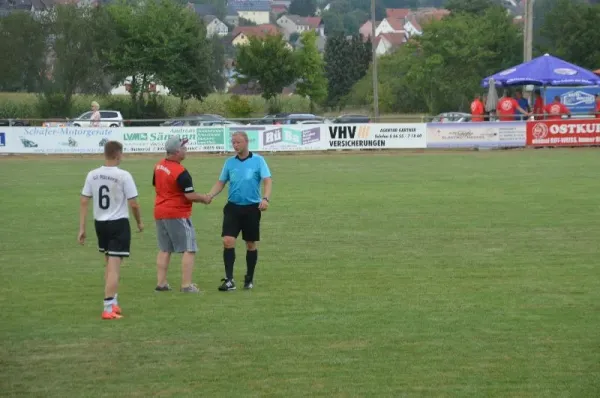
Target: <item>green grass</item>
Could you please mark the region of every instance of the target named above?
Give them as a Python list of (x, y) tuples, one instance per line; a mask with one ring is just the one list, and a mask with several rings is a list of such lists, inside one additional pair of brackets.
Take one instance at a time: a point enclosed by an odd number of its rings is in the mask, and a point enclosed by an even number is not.
[[(0, 370), (0, 395), (54, 397), (185, 397), (299, 396), (372, 397), (596, 397), (600, 396), (600, 309), (598, 152), (594, 150), (527, 151), (394, 155), (267, 156), (275, 179), (271, 209), (264, 216), (255, 291), (217, 292), (217, 287), (223, 274), (219, 234), (224, 196), (208, 207), (195, 206), (194, 217), (200, 249), (194, 278), (204, 292), (199, 297), (172, 292), (155, 295), (155, 232), (152, 220), (151, 168), (156, 159), (128, 158), (123, 165), (137, 180), (147, 231), (134, 235), (131, 258), (124, 264), (119, 298), (126, 317), (113, 323), (99, 320), (103, 291), (103, 266), (92, 238), (84, 248), (76, 245), (78, 196), (87, 170), (99, 164), (98, 159), (78, 158), (0, 159), (0, 201), (3, 215), (0, 231)], [(194, 157), (186, 160), (198, 190), (208, 190), (221, 169), (223, 157)], [(243, 245), (239, 242), (235, 276), (240, 282), (245, 270)], [(171, 286), (179, 285), (180, 259), (176, 257), (169, 275)]]

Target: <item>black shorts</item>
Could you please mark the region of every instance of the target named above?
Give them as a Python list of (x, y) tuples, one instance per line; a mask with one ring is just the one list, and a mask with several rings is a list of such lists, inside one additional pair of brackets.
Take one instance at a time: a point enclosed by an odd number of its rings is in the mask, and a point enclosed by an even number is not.
[(95, 228), (98, 241), (98, 245), (99, 251), (107, 256), (118, 257), (129, 257), (130, 253), (131, 231), (129, 221), (126, 217), (121, 219), (105, 221), (95, 221)]
[(243, 205), (238, 205), (228, 202), (225, 206), (223, 210), (224, 215), (222, 229), (222, 237), (227, 236), (231, 236), (237, 238), (241, 230), (243, 240), (249, 242), (256, 242), (260, 240), (260, 222), (262, 213), (258, 208), (259, 204)]

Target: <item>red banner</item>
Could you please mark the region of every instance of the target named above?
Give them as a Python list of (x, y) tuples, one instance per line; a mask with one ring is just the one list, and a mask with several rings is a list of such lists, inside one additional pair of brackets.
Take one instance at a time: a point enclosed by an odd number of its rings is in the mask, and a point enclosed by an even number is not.
[(577, 146), (600, 145), (600, 120), (596, 119), (583, 119), (581, 120), (567, 119), (561, 120), (535, 121), (527, 121), (526, 142), (527, 146)]

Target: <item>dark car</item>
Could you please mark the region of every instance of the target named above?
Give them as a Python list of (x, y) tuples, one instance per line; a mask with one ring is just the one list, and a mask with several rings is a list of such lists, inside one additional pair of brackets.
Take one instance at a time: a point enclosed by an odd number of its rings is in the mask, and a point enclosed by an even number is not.
[(334, 122), (332, 123), (341, 124), (354, 124), (367, 123), (371, 123), (370, 119), (368, 116), (362, 115), (341, 115), (332, 121)]
[(194, 115), (182, 117), (165, 121), (161, 126), (177, 127), (186, 126), (208, 126), (231, 125), (236, 125), (236, 123), (230, 121), (219, 115), (209, 114), (202, 114), (198, 115)]
[(279, 113), (277, 114), (273, 114), (267, 115), (261, 119), (253, 120), (250, 124), (254, 125), (287, 124), (297, 124), (301, 122), (317, 120), (323, 120), (323, 119), (313, 114), (295, 113)]
[(0, 127), (17, 126), (30, 126), (30, 123), (26, 121), (20, 120), (14, 120), (0, 119)]

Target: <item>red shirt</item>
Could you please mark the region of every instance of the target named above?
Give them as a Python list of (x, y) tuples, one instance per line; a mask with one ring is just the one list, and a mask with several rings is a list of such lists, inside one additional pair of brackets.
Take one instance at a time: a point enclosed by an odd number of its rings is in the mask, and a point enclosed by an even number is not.
[(534, 107), (533, 108), (533, 112), (536, 116), (535, 117), (536, 120), (542, 120), (544, 117), (544, 109), (545, 107), (543, 98), (540, 96), (535, 99)]
[(596, 102), (595, 115), (597, 119), (600, 119), (600, 102)]
[(192, 213), (192, 202), (185, 197), (185, 193), (189, 193), (194, 192), (192, 181), (188, 171), (178, 162), (170, 160), (164, 159), (157, 163), (154, 169), (153, 182), (156, 194), (154, 212), (155, 219), (190, 218)]
[(474, 122), (483, 122), (484, 120), (483, 116), (484, 114), (484, 107), (482, 102), (478, 98), (471, 103), (471, 113), (472, 115), (471, 120)]
[(553, 102), (545, 106), (545, 112), (548, 114), (547, 119), (549, 120), (553, 120), (562, 119), (561, 115), (564, 115), (569, 114), (569, 110), (564, 104), (555, 102)]
[(519, 106), (517, 101), (513, 98), (509, 97), (503, 97), (499, 102), (497, 106), (497, 111), (500, 121), (515, 121), (515, 112)]

